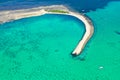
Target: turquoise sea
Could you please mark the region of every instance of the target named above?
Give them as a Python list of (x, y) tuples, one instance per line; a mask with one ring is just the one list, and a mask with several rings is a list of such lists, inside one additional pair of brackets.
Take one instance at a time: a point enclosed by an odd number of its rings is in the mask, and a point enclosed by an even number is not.
[(73, 57), (72, 58), (71, 53), (74, 49), (79, 41), (82, 37), (85, 31), (83, 23), (74, 17), (62, 15), (52, 15), (48, 14), (41, 16), (26, 18), (13, 21), (2, 24), (0, 24), (0, 80), (120, 80), (120, 75), (119, 77), (120, 71), (120, 15), (119, 17), (120, 11), (120, 2), (114, 1), (115, 2), (111, 2), (103, 8), (101, 9), (96, 9), (96, 11), (91, 11), (86, 13), (92, 20), (94, 24), (95, 31), (93, 36), (91, 40), (89, 41), (81, 55), (77, 57)]

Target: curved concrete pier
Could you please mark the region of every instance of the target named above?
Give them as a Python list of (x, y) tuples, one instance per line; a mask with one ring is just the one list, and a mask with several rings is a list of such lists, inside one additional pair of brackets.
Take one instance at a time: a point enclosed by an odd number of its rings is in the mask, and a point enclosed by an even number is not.
[(81, 15), (78, 13), (73, 14), (75, 13), (70, 13), (79, 19), (84, 23), (86, 32), (85, 33), (83, 37), (80, 41), (75, 49), (72, 53), (74, 55), (79, 55), (81, 53), (89, 39), (92, 37), (94, 30), (93, 24), (92, 24), (91, 20), (84, 15)]
[[(80, 41), (77, 46), (72, 53), (74, 55), (79, 55), (82, 51), (84, 48), (86, 44), (93, 34), (94, 30), (93, 24), (92, 23), (90, 19), (84, 15), (76, 12), (69, 11), (68, 8), (64, 7), (66, 6), (60, 5), (53, 5), (51, 6), (42, 6), (37, 8), (23, 9), (19, 10), (15, 10), (1, 11), (0, 16), (1, 17), (0, 22), (2, 23), (7, 22), (9, 21), (18, 19), (28, 17), (34, 16), (38, 16), (46, 14), (61, 14), (73, 16), (79, 19), (84, 23), (86, 32), (85, 33), (83, 37)], [(50, 12), (50, 10), (57, 10), (56, 12)], [(63, 13), (61, 12), (65, 12), (64, 11), (68, 13)], [(58, 11), (59, 10), (60, 10), (62, 11)]]
[[(85, 33), (83, 37), (79, 42), (77, 46), (72, 53), (74, 55), (79, 55), (82, 51), (90, 38), (92, 37), (94, 30), (94, 28), (92, 23), (90, 19), (84, 15), (76, 12), (72, 12), (70, 10), (68, 14), (64, 14), (66, 15), (74, 16), (75, 17), (82, 21), (84, 24), (86, 32)], [(62, 14), (64, 13), (53, 13), (49, 12), (49, 13), (54, 14)]]

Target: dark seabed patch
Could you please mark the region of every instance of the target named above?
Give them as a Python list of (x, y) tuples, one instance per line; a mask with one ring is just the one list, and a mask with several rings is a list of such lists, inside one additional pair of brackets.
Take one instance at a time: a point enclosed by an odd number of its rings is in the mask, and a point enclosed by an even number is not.
[(59, 50), (57, 49), (55, 49), (55, 52), (59, 52)]
[(120, 31), (113, 31), (118, 35), (120, 35)]

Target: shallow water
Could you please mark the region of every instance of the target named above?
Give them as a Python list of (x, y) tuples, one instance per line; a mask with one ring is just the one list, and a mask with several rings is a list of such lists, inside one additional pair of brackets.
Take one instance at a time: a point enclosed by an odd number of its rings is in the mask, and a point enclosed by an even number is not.
[(119, 17), (120, 11), (120, 2), (111, 2), (103, 9), (97, 9), (96, 11), (92, 11), (86, 14), (92, 19), (95, 27), (95, 32), (93, 37), (92, 38), (86, 46), (82, 54), (82, 55), (73, 58), (70, 54), (76, 46), (78, 42), (82, 36), (84, 32), (84, 25), (77, 19), (69, 16), (57, 15), (47, 15), (36, 17), (22, 19), (7, 23), (0, 25), (0, 79), (3, 80), (120, 80), (120, 75), (119, 77), (120, 71), (120, 34), (119, 36), (120, 30), (120, 15)]
[(91, 17), (94, 23), (95, 27), (95, 32), (92, 40), (91, 41), (90, 48), (88, 49), (88, 53), (87, 57), (88, 63), (92, 63), (91, 64), (92, 69), (95, 69), (96, 67), (103, 66), (104, 68), (98, 72), (99, 71), (93, 70), (92, 70), (94, 74), (96, 74), (93, 76), (97, 76), (95, 75), (98, 74), (99, 80), (119, 80), (120, 78), (119, 73), (120, 75), (120, 62), (119, 64), (120, 60), (120, 34), (119, 36), (120, 28), (120, 15), (119, 17), (120, 11), (119, 13), (120, 9), (120, 2), (111, 2), (108, 6), (103, 9), (98, 9), (94, 12), (90, 11), (92, 12), (87, 13), (87, 15)]
[[(71, 53), (76, 46), (79, 40), (81, 39), (84, 32), (84, 26), (82, 22), (75, 18), (70, 16), (60, 15), (46, 15), (42, 16), (23, 19), (18, 20), (0, 25), (0, 60), (0, 69), (1, 67), (0, 75), (0, 79), (5, 80), (19, 80), (24, 79), (31, 80), (38, 79), (42, 80), (47, 79), (53, 80), (54, 79), (64, 79), (66, 75), (70, 75), (69, 70), (72, 69), (71, 64), (73, 65), (74, 59), (72, 59)], [(76, 63), (77, 65), (80, 63)], [(72, 73), (73, 69), (71, 72)]]

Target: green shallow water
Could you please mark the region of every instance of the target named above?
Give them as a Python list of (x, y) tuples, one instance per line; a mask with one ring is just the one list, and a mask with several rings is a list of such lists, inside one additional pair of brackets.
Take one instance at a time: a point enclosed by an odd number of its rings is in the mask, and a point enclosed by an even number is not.
[(86, 14), (93, 20), (95, 27), (95, 32), (92, 38), (86, 46), (83, 52), (80, 56), (74, 58), (70, 55), (73, 50), (76, 46), (79, 40), (81, 39), (84, 32), (84, 25), (77, 19), (73, 17), (61, 15), (45, 15), (41, 16), (22, 19), (7, 23), (0, 25), (0, 80), (120, 80), (120, 75), (119, 77), (120, 71), (120, 33), (120, 15), (119, 17), (120, 11), (120, 2), (112, 2), (109, 4), (103, 9), (99, 9), (95, 11), (92, 11)]

